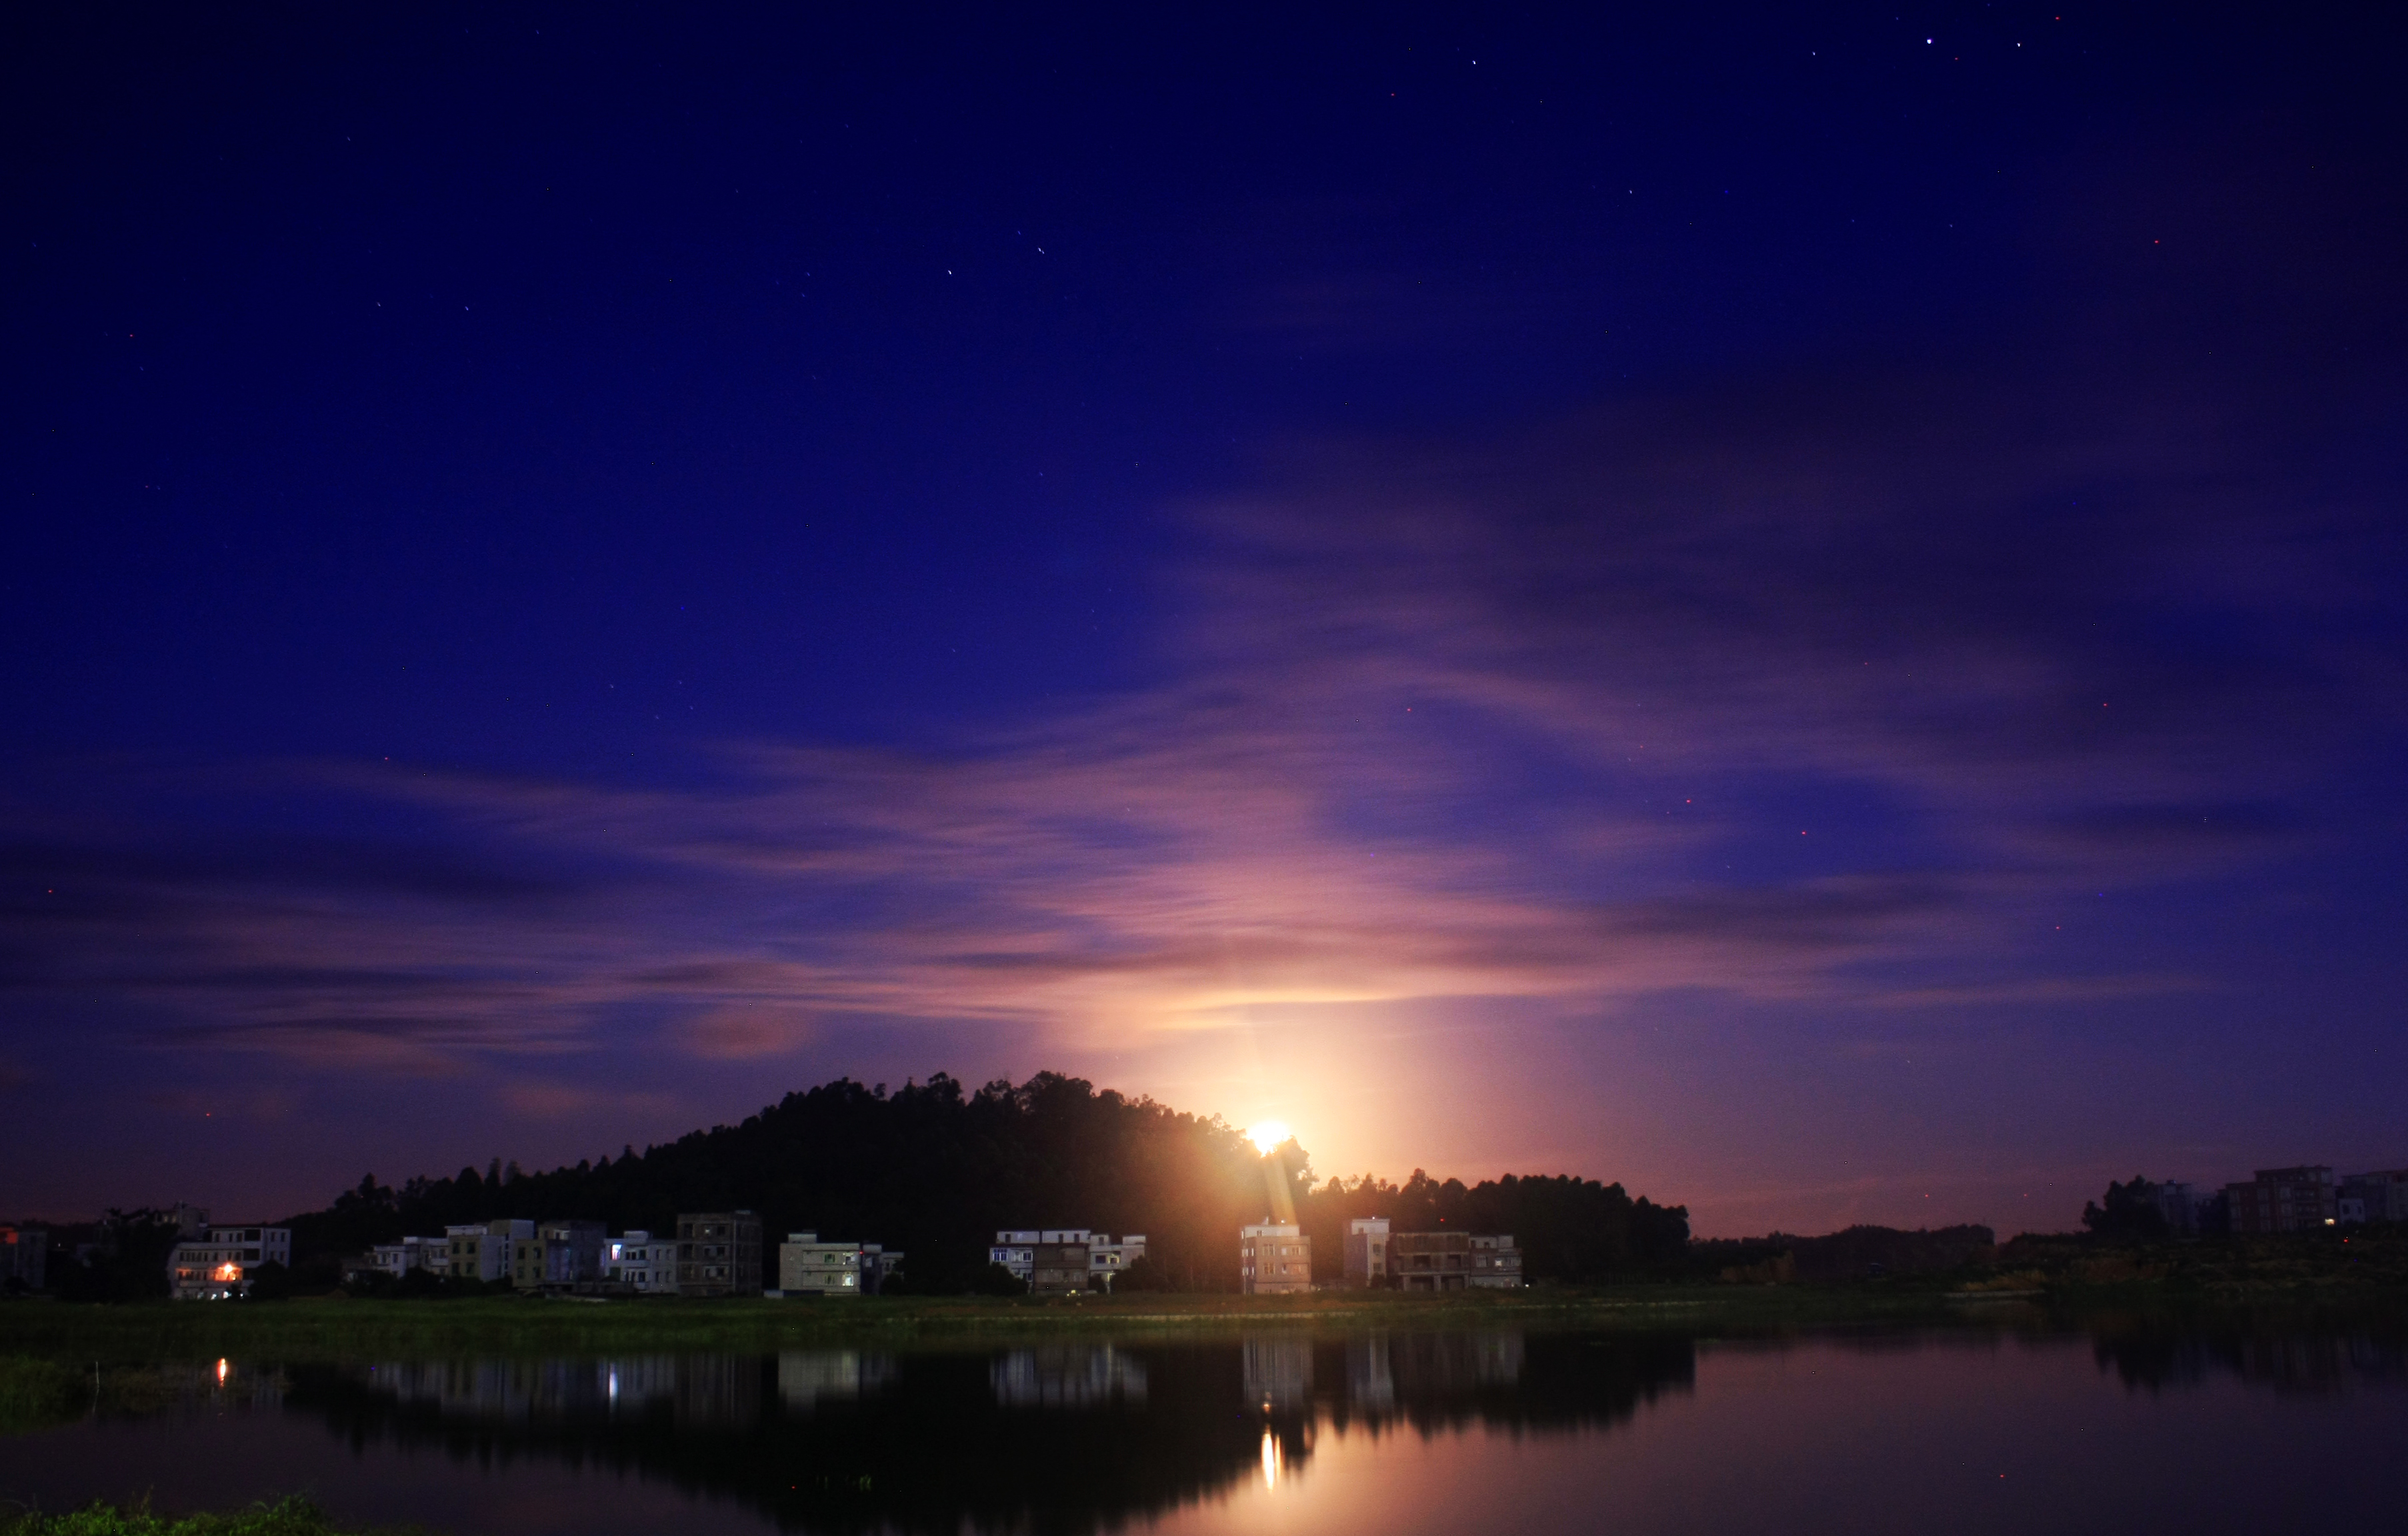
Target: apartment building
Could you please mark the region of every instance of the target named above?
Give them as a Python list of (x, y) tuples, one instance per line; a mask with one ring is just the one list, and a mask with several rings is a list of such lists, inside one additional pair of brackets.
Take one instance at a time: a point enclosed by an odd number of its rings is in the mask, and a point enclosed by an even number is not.
[(1383, 1285), (1388, 1273), (1388, 1242), (1391, 1233), (1391, 1222), (1383, 1216), (1350, 1219), (1345, 1241), (1343, 1270), (1346, 1284), (1352, 1287), (1366, 1288)]
[(2195, 1237), (2217, 1222), (2216, 1204), (2223, 1199), (2222, 1192), (2195, 1184), (2178, 1181), (2166, 1181), (2157, 1185), (2157, 1202), (2170, 1234), (2186, 1237)]
[[(1115, 1242), (1110, 1234), (1083, 1228), (998, 1230), (989, 1251), (990, 1260), (1031, 1285), (1032, 1292), (1061, 1294), (1111, 1289), (1115, 1276), (1146, 1254), (1146, 1235), (1127, 1233)], [(1038, 1284), (1040, 1267), (1044, 1272), (1044, 1285)]]
[(530, 1235), (511, 1239), (509, 1277), (516, 1289), (564, 1287), (604, 1279), (606, 1229), (602, 1223), (578, 1220), (538, 1222)]
[(823, 1242), (814, 1231), (791, 1233), (779, 1249), (778, 1289), (770, 1294), (788, 1296), (855, 1296), (878, 1294), (888, 1277), (899, 1270), (904, 1256), (900, 1252), (887, 1253), (881, 1244)]
[(2341, 1225), (2408, 1221), (2408, 1170), (2386, 1170), (2342, 1176), (2338, 1186), (2337, 1217)]
[(413, 1270), (426, 1270), (441, 1275), (449, 1272), (448, 1239), (433, 1237), (404, 1237), (398, 1242), (374, 1245), (370, 1251), (371, 1266), (375, 1270), (397, 1278)]
[(677, 1294), (677, 1244), (667, 1239), (656, 1239), (646, 1229), (631, 1229), (616, 1239), (607, 1240), (604, 1251), (604, 1277), (644, 1294)]
[(763, 1227), (758, 1215), (747, 1210), (721, 1213), (681, 1213), (677, 1218), (677, 1273), (679, 1293), (687, 1296), (759, 1296), (762, 1292)]
[(1472, 1264), (1466, 1283), (1472, 1288), (1518, 1289), (1525, 1285), (1523, 1256), (1511, 1234), (1472, 1234)]
[(483, 1222), (445, 1227), (446, 1270), (450, 1277), (491, 1282), (510, 1277), (515, 1272), (513, 1245), (534, 1238), (534, 1222), (523, 1219), (505, 1218)]
[(1305, 1292), (1312, 1288), (1311, 1241), (1296, 1223), (1263, 1223), (1242, 1226), (1240, 1234), (1240, 1288), (1246, 1294), (1284, 1294)]
[(1354, 1218), (1347, 1235), (1346, 1279), (1352, 1285), (1432, 1291), (1481, 1288), (1519, 1288), (1525, 1284), (1523, 1256), (1512, 1235), (1443, 1231), (1398, 1233), (1386, 1218)]
[(538, 1235), (546, 1242), (546, 1285), (568, 1285), (599, 1281), (604, 1278), (604, 1254), (608, 1237), (605, 1223), (583, 1220), (555, 1220), (538, 1223)]
[(271, 1262), (289, 1269), (292, 1258), (292, 1239), (289, 1227), (213, 1227), (173, 1246), (166, 1266), (171, 1297), (178, 1299), (227, 1299), (247, 1294), (260, 1267)]
[(45, 1286), (49, 1233), (46, 1229), (0, 1225), (0, 1290), (40, 1290)]
[(2258, 1235), (2305, 1231), (2337, 1223), (2339, 1192), (2331, 1167), (2314, 1165), (2300, 1167), (2257, 1170), (2253, 1182), (2229, 1184), (2226, 1189), (2231, 1230), (2236, 1234)]

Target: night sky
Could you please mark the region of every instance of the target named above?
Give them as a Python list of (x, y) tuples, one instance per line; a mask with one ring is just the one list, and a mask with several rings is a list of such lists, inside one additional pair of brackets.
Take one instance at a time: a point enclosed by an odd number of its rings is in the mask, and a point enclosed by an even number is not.
[(2408, 1165), (2408, 537), (2403, 530), (2408, 108), (2386, 9), (2096, 7), (1125, 8), (1085, 14), (558, 7), (17, 7), (0, 39), (0, 298), (7, 550), (0, 579), (0, 1218), (193, 1199), (233, 1220), (314, 1207), (359, 1178), (594, 1157), (740, 1116), (813, 1082), (1072, 1073), (1193, 1111), (1291, 1121), (1320, 1175), (1582, 1171), (1688, 1207), (1701, 1234), (1965, 1221), (2059, 1229), (2110, 1177), (2240, 1179), (2262, 1165)]

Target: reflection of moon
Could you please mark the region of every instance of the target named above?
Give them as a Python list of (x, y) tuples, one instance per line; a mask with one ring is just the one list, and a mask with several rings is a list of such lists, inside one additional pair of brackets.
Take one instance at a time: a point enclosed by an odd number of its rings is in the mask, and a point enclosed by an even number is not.
[(1291, 1130), (1285, 1123), (1279, 1121), (1264, 1121), (1249, 1128), (1247, 1136), (1260, 1153), (1267, 1155), (1290, 1138)]

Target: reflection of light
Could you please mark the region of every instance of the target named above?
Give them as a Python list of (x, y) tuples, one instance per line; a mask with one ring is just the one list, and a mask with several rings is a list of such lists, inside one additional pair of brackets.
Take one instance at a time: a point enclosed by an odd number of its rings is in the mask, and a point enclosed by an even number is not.
[(221, 1357), (216, 1363), (216, 1379), (222, 1385), (226, 1381), (229, 1370), (228, 1361)]
[(1267, 1428), (1263, 1437), (1261, 1450), (1262, 1468), (1267, 1487), (1277, 1487), (1282, 1465), (1282, 1457), (1280, 1445), (1274, 1435)]
[(1273, 1120), (1259, 1123), (1248, 1129), (1247, 1136), (1260, 1153), (1267, 1155), (1290, 1138), (1292, 1131), (1284, 1122)]

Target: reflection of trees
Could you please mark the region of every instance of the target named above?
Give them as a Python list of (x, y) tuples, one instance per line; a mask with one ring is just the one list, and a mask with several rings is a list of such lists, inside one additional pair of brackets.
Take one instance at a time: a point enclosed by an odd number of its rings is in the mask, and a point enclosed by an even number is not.
[(2193, 1386), (2225, 1374), (2286, 1394), (2325, 1396), (2372, 1385), (2408, 1385), (2408, 1318), (2393, 1316), (2357, 1322), (2327, 1319), (2306, 1326), (2297, 1315), (2246, 1313), (2197, 1317), (2131, 1313), (2095, 1314), (2086, 1321), (2100, 1369), (2113, 1371), (2127, 1387), (2150, 1390)]
[(1666, 1389), (1685, 1389), (1694, 1376), (1694, 1347), (1684, 1336), (1540, 1337), (1490, 1333), (1362, 1335), (1349, 1340), (1278, 1335), (1220, 1343), (1051, 1345), (983, 1355), (794, 1352), (773, 1357), (670, 1357), (292, 1368), (288, 1407), (321, 1416), (357, 1445), (386, 1440), (493, 1466), (525, 1457), (660, 1477), (689, 1492), (741, 1500), (790, 1529), (828, 1531), (1086, 1530), (1162, 1514), (1260, 1473), (1268, 1436), (1279, 1463), (1293, 1471), (1310, 1459), (1317, 1423), (1370, 1428), (1404, 1422), (1425, 1432), (1476, 1424), (1566, 1428), (1620, 1424)]

